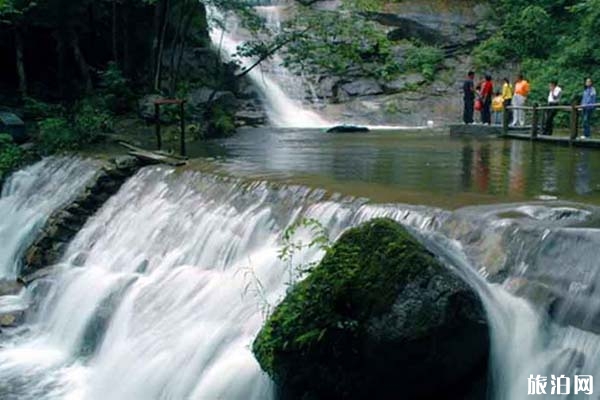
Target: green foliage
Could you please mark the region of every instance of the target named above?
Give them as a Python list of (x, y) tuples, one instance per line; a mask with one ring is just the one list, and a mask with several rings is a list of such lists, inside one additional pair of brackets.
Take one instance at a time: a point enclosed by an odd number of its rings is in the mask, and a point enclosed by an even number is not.
[(550, 16), (542, 7), (532, 5), (526, 7), (515, 17), (508, 18), (505, 23), (503, 29), (503, 37), (509, 45), (510, 55), (517, 58), (531, 57), (534, 58), (543, 58), (550, 54), (551, 45), (554, 40), (552, 33), (554, 21)]
[(219, 104), (213, 104), (209, 112), (207, 113), (208, 117), (207, 137), (225, 137), (230, 136), (235, 133), (236, 128), (233, 114)]
[(409, 70), (419, 72), (428, 80), (433, 80), (436, 72), (440, 69), (444, 56), (443, 52), (438, 48), (430, 46), (419, 46), (417, 47), (412, 47), (407, 50), (406, 56), (405, 67)]
[(62, 105), (47, 103), (36, 99), (31, 97), (24, 97), (24, 113), (26, 118), (30, 120), (39, 120), (47, 118), (55, 117), (63, 115), (65, 111), (64, 107)]
[(370, 76), (384, 80), (392, 79), (402, 70), (393, 56), (391, 44), (384, 32), (373, 22), (368, 20), (361, 15), (343, 11), (326, 11), (301, 8), (298, 12), (298, 16), (284, 27), (289, 35), (295, 35), (290, 43), (285, 47), (284, 58), (284, 65), (293, 71), (299, 73), (303, 72), (312, 74), (325, 72), (337, 75), (360, 72), (361, 76)]
[(106, 70), (100, 73), (100, 85), (105, 107), (112, 112), (117, 114), (125, 112), (129, 110), (133, 99), (133, 93), (130, 88), (129, 82), (124, 76), (121, 70), (115, 62), (110, 62), (108, 65)]
[(502, 66), (511, 59), (512, 50), (510, 44), (502, 35), (498, 34), (493, 36), (492, 36), (483, 42), (477, 47), (473, 51), (474, 62), (477, 67), (483, 69), (488, 69)]
[(3, 133), (0, 133), (0, 183), (5, 179), (7, 175), (19, 167), (23, 163), (24, 157), (24, 151), (14, 143), (11, 135)]
[[(326, 228), (318, 220), (311, 218), (302, 218), (286, 228), (283, 234), (282, 239), (283, 244), (279, 251), (278, 258), (287, 264), (289, 278), (288, 285), (292, 286), (296, 281), (297, 277), (309, 272), (316, 266), (316, 263), (311, 263), (294, 267), (293, 258), (296, 253), (305, 249), (316, 248), (323, 251), (328, 251), (331, 246), (329, 239), (329, 234)], [(307, 244), (299, 240), (295, 240), (295, 236), (300, 229), (305, 229), (309, 231), (311, 239)]]
[(39, 131), (39, 140), (42, 152), (48, 154), (75, 149), (79, 145), (76, 132), (72, 129), (68, 121), (62, 117), (55, 117), (53, 118), (46, 118), (38, 123)]
[[(306, 279), (294, 285), (284, 300), (275, 310), (253, 343), (253, 351), (262, 368), (279, 383), (285, 383), (293, 386), (295, 382), (306, 382), (316, 375), (320, 377), (319, 382), (340, 386), (339, 394), (349, 389), (356, 383), (347, 381), (348, 374), (341, 372), (361, 363), (356, 358), (363, 343), (369, 319), (388, 311), (402, 287), (425, 268), (431, 267), (442, 268), (435, 260), (401, 225), (389, 219), (375, 219), (357, 228), (351, 229), (344, 233), (327, 252), (320, 264), (314, 268)], [(337, 370), (330, 366), (340, 366)]]
[[(600, 0), (561, 0), (557, 1), (543, 0), (526, 1), (522, 0), (501, 0), (495, 5), (497, 23), (501, 28), (475, 49), (474, 56), (476, 67), (486, 70), (500, 68), (510, 62), (520, 63), (522, 70), (531, 84), (530, 102), (546, 104), (548, 91), (548, 85), (551, 80), (557, 80), (563, 89), (562, 103), (569, 104), (580, 99), (584, 78), (588, 76), (594, 78), (600, 59), (600, 43), (595, 39), (600, 28)], [(559, 112), (557, 118), (558, 125), (566, 125), (568, 114)]]
[(75, 109), (74, 116), (74, 129), (77, 135), (77, 139), (78, 145), (88, 144), (96, 141), (101, 133), (112, 129), (113, 121), (111, 114), (103, 107), (102, 103), (92, 98), (87, 98), (80, 102)]

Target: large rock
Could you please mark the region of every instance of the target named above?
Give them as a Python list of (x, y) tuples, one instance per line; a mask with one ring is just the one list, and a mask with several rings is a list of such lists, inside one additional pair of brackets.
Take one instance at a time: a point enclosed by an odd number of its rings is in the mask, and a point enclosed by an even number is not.
[(377, 219), (344, 233), (310, 275), (291, 290), (266, 323), (254, 343), (253, 350), (261, 366), (276, 382), (284, 399), (466, 399), (480, 399), (485, 397), (489, 343), (489, 335), (483, 307), (478, 297), (468, 285), (441, 264), (398, 223), (385, 219)]
[(360, 96), (375, 95), (383, 93), (383, 90), (379, 84), (375, 79), (367, 78), (363, 78), (341, 85), (341, 89), (349, 96)]

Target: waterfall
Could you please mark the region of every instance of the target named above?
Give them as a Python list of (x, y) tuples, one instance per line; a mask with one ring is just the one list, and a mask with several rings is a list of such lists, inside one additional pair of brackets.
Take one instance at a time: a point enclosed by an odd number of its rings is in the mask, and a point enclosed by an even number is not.
[[(46, 287), (26, 328), (0, 337), (0, 399), (84, 399), (139, 400), (158, 399), (273, 399), (272, 382), (262, 373), (249, 348), (265, 319), (265, 313), (282, 299), (290, 281), (298, 278), (296, 266), (319, 260), (323, 253), (316, 249), (304, 249), (294, 256), (291, 266), (277, 258), (284, 230), (300, 217), (317, 218), (335, 239), (346, 229), (373, 218), (387, 216), (407, 225), (480, 293), (488, 312), (492, 337), (493, 399), (510, 400), (526, 398), (529, 374), (600, 374), (600, 336), (571, 326), (560, 326), (534, 305), (509, 293), (504, 285), (487, 283), (467, 248), (474, 240), (460, 241), (445, 232), (459, 230), (454, 221), (459, 213), (424, 207), (395, 204), (378, 205), (302, 187), (252, 182), (159, 166), (142, 169), (89, 220), (68, 246), (59, 275), (39, 284)], [(308, 243), (309, 233), (300, 229), (296, 238)], [(552, 207), (545, 207), (534, 215), (553, 215)], [(565, 261), (573, 253), (562, 256)]]
[[(323, 128), (333, 124), (322, 117), (316, 112), (307, 108), (302, 104), (302, 100), (306, 95), (300, 78), (295, 76), (281, 65), (282, 61), (276, 54), (271, 61), (264, 61), (263, 64), (269, 64), (270, 69), (269, 73), (263, 73), (260, 65), (248, 73), (249, 80), (259, 89), (265, 104), (267, 114), (271, 123), (276, 127), (293, 128)], [(239, 20), (234, 15), (224, 15), (214, 8), (208, 8), (210, 18), (224, 21), (224, 29), (216, 24), (211, 28), (210, 35), (214, 47), (220, 50), (224, 59), (230, 59), (232, 55), (236, 54), (238, 46), (252, 38), (239, 25)], [(276, 32), (280, 23), (280, 11), (283, 6), (263, 6), (257, 11), (267, 19), (267, 24)], [(243, 59), (242, 70), (249, 67), (253, 64), (253, 60)]]
[(50, 157), (15, 173), (4, 184), (0, 201), (0, 244), (0, 278), (13, 278), (19, 273), (19, 263), (25, 249), (33, 240), (36, 234), (53, 211), (59, 208), (75, 197), (91, 179), (99, 167), (93, 162), (76, 158), (70, 158)]

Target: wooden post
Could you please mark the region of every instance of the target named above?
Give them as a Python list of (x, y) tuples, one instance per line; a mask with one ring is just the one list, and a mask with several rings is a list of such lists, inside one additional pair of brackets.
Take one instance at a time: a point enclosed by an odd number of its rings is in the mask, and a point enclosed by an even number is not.
[(180, 152), (181, 156), (185, 156), (186, 154), (185, 132), (184, 108), (185, 101), (183, 99), (180, 104), (180, 124), (181, 129), (180, 140)]
[(538, 108), (539, 107), (538, 103), (534, 103), (533, 106), (532, 126), (531, 137), (533, 139), (537, 138), (538, 134), (539, 111)]
[(577, 137), (578, 133), (578, 111), (576, 107), (576, 103), (573, 103), (571, 107), (570, 120), (570, 139), (574, 141)]
[(161, 151), (162, 143), (161, 137), (160, 118), (160, 106), (159, 102), (154, 104), (155, 108), (155, 127), (157, 143), (157, 149)]
[(505, 107), (505, 109), (503, 113), (503, 119), (502, 132), (505, 137), (508, 133), (509, 125), (510, 111), (509, 109)]

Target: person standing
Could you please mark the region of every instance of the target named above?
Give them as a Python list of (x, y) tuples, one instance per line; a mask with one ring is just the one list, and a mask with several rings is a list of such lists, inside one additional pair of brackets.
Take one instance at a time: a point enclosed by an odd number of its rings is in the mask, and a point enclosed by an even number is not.
[[(558, 81), (554, 80), (549, 83), (549, 92), (547, 102), (547, 106), (559, 106), (560, 100), (562, 93), (562, 89), (558, 85)], [(550, 109), (546, 110), (544, 123), (543, 128), (543, 135), (553, 135), (553, 122), (555, 117), (557, 113), (557, 109)]]
[(589, 138), (591, 134), (591, 120), (593, 111), (595, 107), (592, 105), (596, 103), (596, 92), (591, 77), (586, 79), (581, 103), (583, 116), (583, 134), (582, 139)]
[(464, 103), (463, 120), (465, 124), (471, 124), (475, 121), (473, 117), (474, 111), (475, 92), (474, 83), (474, 77), (475, 75), (473, 71), (469, 71), (466, 79), (463, 84), (463, 97)]
[(482, 123), (490, 125), (491, 123), (491, 106), (493, 94), (494, 94), (493, 89), (492, 76), (486, 73), (484, 83), (483, 81), (481, 89), (482, 107)]
[(505, 112), (509, 113), (509, 118), (513, 117), (512, 116), (512, 112), (507, 108), (512, 105), (513, 91), (513, 87), (508, 78), (504, 78), (503, 80), (502, 91), (502, 96), (504, 100), (504, 108)]
[[(513, 107), (523, 107), (525, 103), (530, 90), (530, 85), (524, 78), (522, 74), (519, 74), (516, 81), (513, 99)], [(523, 109), (515, 109), (513, 112), (513, 121), (511, 125), (514, 126), (518, 125), (523, 127), (525, 123), (525, 114)]]
[(495, 96), (492, 101), (492, 109), (494, 116), (494, 124), (497, 125), (501, 125), (502, 123), (502, 118), (503, 112), (506, 112), (504, 108), (504, 104), (505, 100), (500, 91), (497, 91)]

